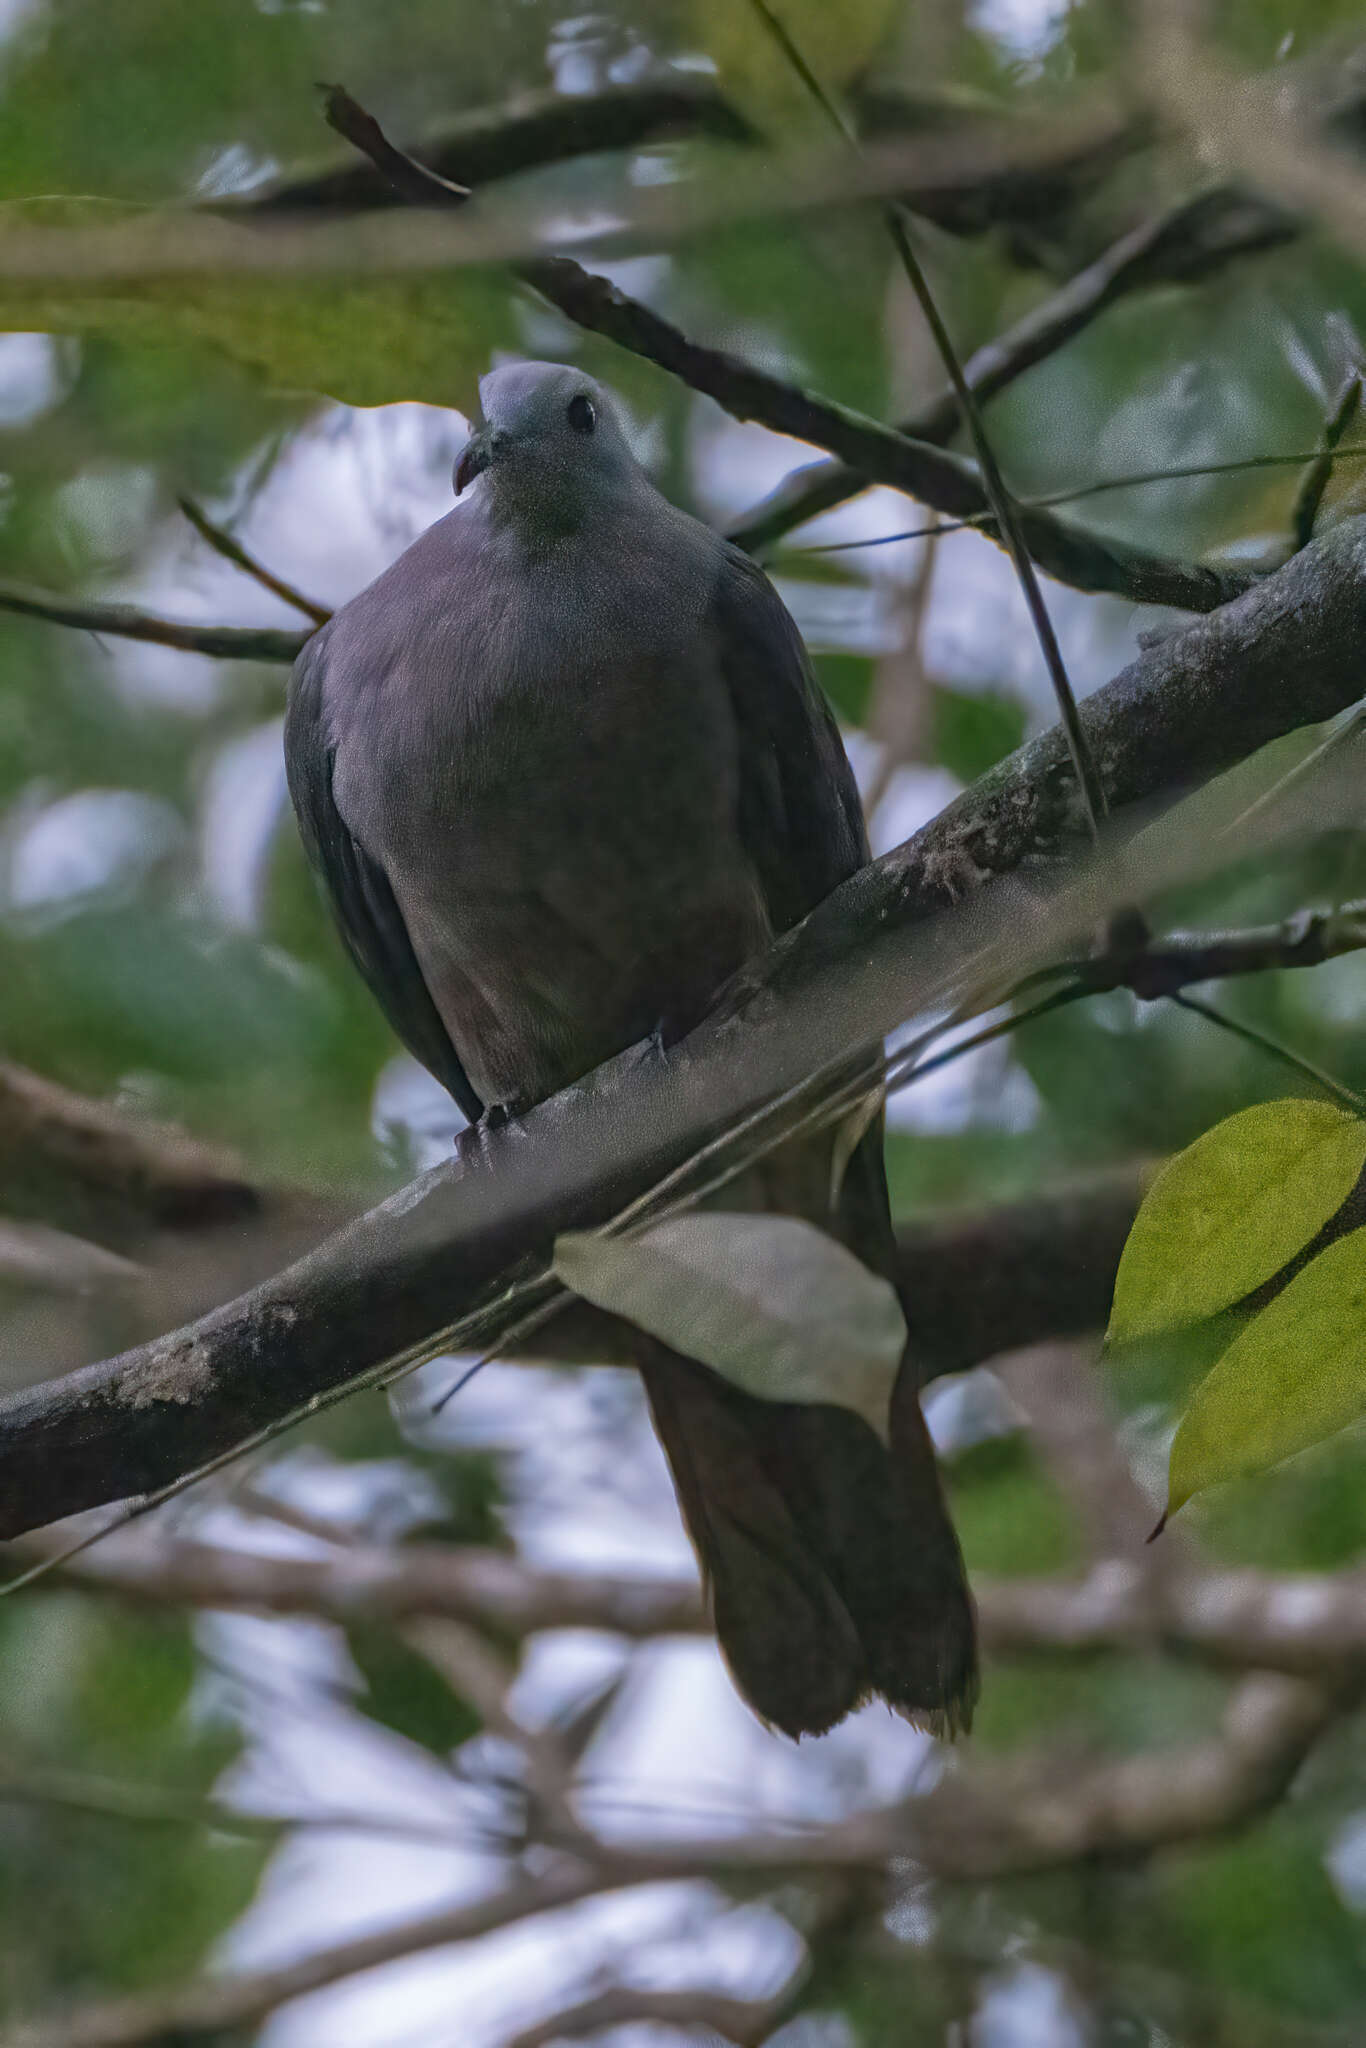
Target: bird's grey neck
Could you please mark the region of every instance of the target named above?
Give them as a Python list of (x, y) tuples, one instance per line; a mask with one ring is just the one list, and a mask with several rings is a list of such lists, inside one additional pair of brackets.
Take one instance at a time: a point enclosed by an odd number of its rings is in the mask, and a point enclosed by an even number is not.
[(589, 528), (600, 529), (632, 498), (631, 481), (596, 477), (590, 490), (581, 474), (564, 477), (543, 470), (534, 477), (509, 473), (490, 473), (486, 479), (486, 515), (492, 527), (510, 532), (531, 550), (580, 534)]

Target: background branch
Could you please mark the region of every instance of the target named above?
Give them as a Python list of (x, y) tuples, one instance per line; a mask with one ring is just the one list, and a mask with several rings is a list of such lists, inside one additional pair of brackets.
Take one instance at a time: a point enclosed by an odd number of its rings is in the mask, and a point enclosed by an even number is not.
[[(965, 378), (976, 399), (984, 403), (1085, 331), (1102, 312), (1128, 294), (1179, 282), (1202, 282), (1239, 257), (1275, 247), (1300, 232), (1294, 218), (1232, 187), (1199, 193), (1130, 230), (1002, 334), (974, 353), (965, 365)], [(799, 467), (730, 531), (729, 538), (753, 553), (770, 547), (799, 525), (847, 501), (869, 486), (870, 478), (838, 462), (828, 461)], [(906, 437), (939, 445), (949, 442), (962, 425), (957, 395), (948, 385), (898, 424)]]
[[(952, 518), (973, 518), (991, 511), (990, 495), (975, 464), (806, 391), (723, 350), (695, 342), (667, 320), (569, 257), (551, 255), (521, 263), (517, 274), (574, 322), (653, 362), (742, 420), (752, 420), (825, 449), (871, 482), (889, 484)], [(1044, 508), (1020, 506), (1017, 519), (1023, 544), (1040, 569), (1073, 587), (1196, 611), (1209, 611), (1249, 587), (1255, 578), (1247, 571), (1183, 563), (1086, 532)], [(385, 137), (373, 117), (339, 86), (328, 88), (325, 113), (330, 124), (377, 164), (406, 198), (427, 191), (430, 182), (420, 166), (410, 165)], [(980, 530), (999, 541), (995, 525), (987, 518)], [(450, 191), (446, 202), (461, 207), (466, 195)]]
[(103, 635), (127, 638), (218, 658), (292, 664), (313, 630), (303, 631), (261, 627), (203, 626), (163, 618), (123, 602), (72, 599), (28, 585), (0, 582), (0, 609)]
[[(497, 1336), (509, 1274), (534, 1272), (560, 1230), (601, 1223), (687, 1158), (705, 1137), (729, 1130), (831, 1060), (841, 1061), (930, 1001), (942, 1002), (993, 929), (1045, 945), (1044, 868), (1077, 847), (1080, 820), (1063, 737), (1054, 729), (1001, 765), (904, 846), (863, 870), (735, 982), (710, 1019), (668, 1057), (631, 1050), (578, 1086), (531, 1111), (515, 1131), (474, 1134), (461, 1154), (270, 1282), (184, 1331), (0, 1403), (0, 1530), (8, 1535), (113, 1498), (139, 1494), (241, 1441), (245, 1416), (260, 1426), (479, 1311), (466, 1342)], [(1158, 805), (1288, 729), (1333, 715), (1360, 691), (1360, 623), (1366, 598), (1366, 523), (1346, 521), (1224, 612), (1150, 648), (1084, 706), (1089, 738), (1113, 808)], [(1031, 876), (1028, 918), (1016, 902), (971, 900), (1028, 864)]]

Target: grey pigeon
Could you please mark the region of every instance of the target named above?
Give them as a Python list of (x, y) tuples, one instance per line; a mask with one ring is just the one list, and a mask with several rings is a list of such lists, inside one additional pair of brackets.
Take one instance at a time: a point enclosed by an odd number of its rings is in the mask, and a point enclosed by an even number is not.
[[(310, 639), (293, 673), (286, 729), (287, 774), (303, 837), (352, 956), (399, 1036), (471, 1117), (522, 1111), (653, 1032), (672, 1040), (699, 1020), (731, 973), (869, 859), (861, 806), (841, 741), (789, 613), (750, 558), (660, 496), (632, 455), (605, 393), (573, 368), (525, 362), (493, 372), (480, 383), (483, 418), (456, 465), (457, 506)], [(925, 1725), (950, 1732), (969, 1723), (977, 1683), (972, 1607), (910, 1371), (902, 1371), (889, 1448), (850, 1410), (759, 1401), (641, 1334), (637, 1361), (709, 1592), (718, 1637), (737, 1686), (761, 1718), (794, 1736), (826, 1729), (871, 1695)], [(832, 1229), (871, 1267), (890, 1273), (892, 1250), (880, 1122), (862, 1138), (833, 1204), (830, 1136), (791, 1142), (758, 1176), (753, 1199)]]

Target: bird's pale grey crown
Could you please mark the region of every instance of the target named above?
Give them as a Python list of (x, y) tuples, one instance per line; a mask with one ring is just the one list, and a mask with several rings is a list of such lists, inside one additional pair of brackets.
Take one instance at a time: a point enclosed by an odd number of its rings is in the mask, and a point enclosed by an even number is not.
[(604, 491), (637, 489), (645, 480), (626, 441), (611, 400), (595, 380), (572, 366), (520, 361), (488, 373), (479, 384), (481, 416), (456, 465), (453, 480), (458, 497), (477, 477), (483, 477), (490, 511), (523, 523), (529, 518), (549, 528), (578, 525), (592, 505), (601, 505)]

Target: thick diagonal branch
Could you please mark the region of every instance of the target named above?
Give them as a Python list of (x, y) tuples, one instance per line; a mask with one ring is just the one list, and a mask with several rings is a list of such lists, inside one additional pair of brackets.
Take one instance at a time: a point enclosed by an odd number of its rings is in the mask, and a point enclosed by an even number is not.
[[(0, 1533), (10, 1534), (165, 1482), (475, 1311), (467, 1339), (502, 1334), (509, 1276), (540, 1270), (559, 1231), (603, 1224), (712, 1138), (763, 1112), (779, 1094), (879, 1038), (906, 1016), (950, 997), (1008, 945), (1042, 947), (1048, 930), (1044, 865), (1077, 848), (1081, 829), (1063, 739), (1055, 729), (1010, 758), (905, 845), (864, 869), (742, 976), (709, 1019), (669, 1054), (637, 1047), (504, 1130), (479, 1133), (456, 1160), (435, 1170), (262, 1287), (171, 1336), (0, 1403)], [(1360, 651), (1366, 620), (1366, 521), (1348, 521), (1222, 613), (1148, 650), (1084, 706), (1089, 736), (1112, 809), (1159, 805), (1294, 727), (1326, 718), (1353, 701), (1361, 686)], [(1031, 876), (1029, 898), (983, 887), (1024, 870)]]

